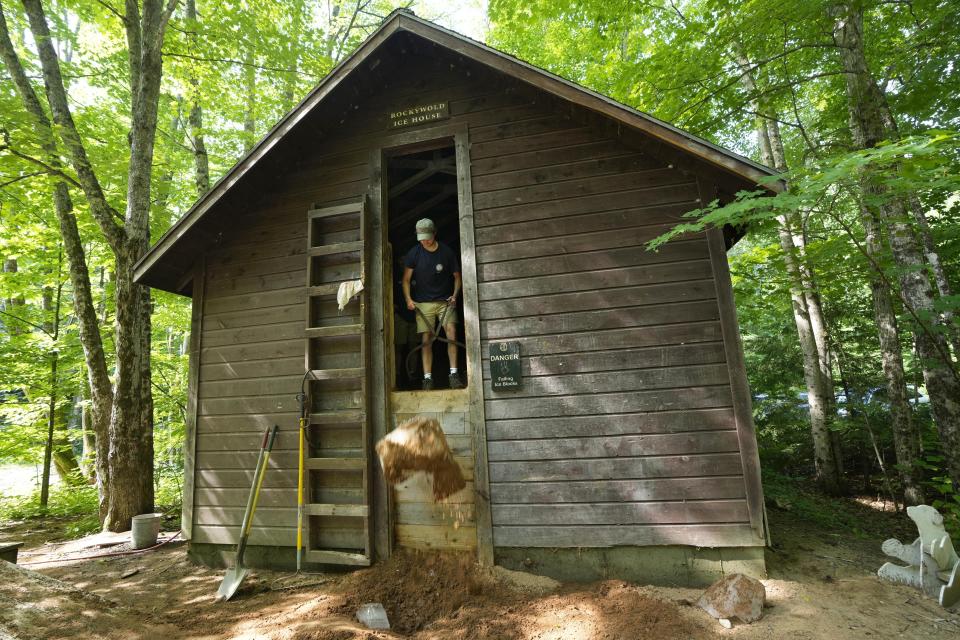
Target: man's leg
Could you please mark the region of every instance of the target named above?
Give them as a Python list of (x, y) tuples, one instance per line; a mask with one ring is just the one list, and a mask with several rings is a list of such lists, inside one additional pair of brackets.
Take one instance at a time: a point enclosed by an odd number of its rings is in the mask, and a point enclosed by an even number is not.
[(458, 370), (458, 349), (456, 344), (453, 343), (457, 340), (456, 323), (451, 323), (444, 326), (445, 336), (448, 341), (447, 346), (449, 365), (451, 369), (450, 378), (450, 388), (463, 388), (463, 383)]
[(417, 310), (416, 317), (417, 331), (420, 335), (421, 343), (421, 358), (423, 366), (423, 390), (430, 390), (433, 388), (432, 371), (432, 350), (433, 328), (436, 321), (436, 305), (431, 303), (415, 303)]
[(424, 332), (420, 334), (422, 347), (421, 352), (423, 371), (424, 375), (432, 374), (432, 355), (431, 332)]
[(449, 362), (449, 366), (454, 369), (458, 368), (457, 357), (457, 345), (453, 343), (456, 341), (456, 324), (451, 323), (444, 326), (445, 335), (447, 340), (448, 340), (447, 347)]

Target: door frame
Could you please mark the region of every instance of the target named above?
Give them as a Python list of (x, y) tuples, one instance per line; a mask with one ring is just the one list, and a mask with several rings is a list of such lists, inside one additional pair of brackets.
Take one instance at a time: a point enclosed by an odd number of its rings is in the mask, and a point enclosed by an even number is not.
[[(446, 123), (441, 125), (411, 129), (383, 137), (370, 155), (370, 193), (372, 242), (370, 280), (372, 299), (382, 299), (384, 304), (371, 306), (371, 329), (383, 337), (371, 342), (372, 370), (371, 416), (373, 436), (377, 441), (386, 435), (391, 426), (389, 395), (392, 386), (386, 374), (392, 355), (392, 310), (385, 307), (393, 284), (388, 279), (393, 267), (385, 261), (388, 225), (384, 215), (387, 210), (386, 161), (389, 156), (453, 144), (455, 153), (461, 255), (464, 339), (466, 347), (467, 388), (469, 397), (468, 410), (474, 458), (475, 510), (478, 560), (481, 565), (492, 566), (494, 562), (482, 372), (478, 288), (471, 174), (469, 133), (467, 124)], [(393, 543), (392, 495), (387, 486), (378, 464), (374, 486), (375, 546), (378, 557), (385, 559), (391, 555)]]

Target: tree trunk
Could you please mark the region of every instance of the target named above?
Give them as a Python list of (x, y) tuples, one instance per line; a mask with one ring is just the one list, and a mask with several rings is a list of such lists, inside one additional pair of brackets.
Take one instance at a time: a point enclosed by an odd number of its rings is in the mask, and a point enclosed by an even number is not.
[(245, 151), (249, 151), (256, 142), (256, 119), (255, 115), (256, 95), (256, 74), (254, 53), (252, 47), (248, 46), (245, 54), (244, 81), (245, 106), (243, 127), (244, 135), (244, 141)]
[[(93, 296), (85, 254), (67, 184), (59, 180), (54, 186), (53, 199), (64, 249), (66, 253), (81, 344), (83, 349), (91, 398), (92, 427), (100, 442), (107, 443), (111, 405), (113, 397)], [(29, 80), (10, 39), (4, 14), (0, 5), (0, 54), (25, 109), (34, 120), (48, 164), (56, 169), (62, 166), (51, 122)], [(106, 454), (97, 458), (99, 497), (103, 516), (109, 488)], [(37, 39), (49, 62), (51, 45), (48, 32), (45, 38)]]
[(89, 402), (83, 402), (81, 409), (81, 419), (82, 451), (80, 465), (83, 476), (90, 482), (97, 482), (96, 467), (96, 436), (92, 424), (92, 414)]
[[(209, 165), (208, 155), (204, 140), (202, 118), (202, 110), (199, 100), (201, 93), (198, 80), (194, 77), (190, 77), (191, 94), (190, 101), (191, 106), (188, 118), (191, 131), (195, 171), (195, 183), (198, 197), (203, 196), (210, 188)], [(195, 25), (197, 20), (196, 4), (195, 0), (186, 0), (186, 18)], [(195, 41), (196, 35), (191, 35), (191, 42)], [(196, 33), (191, 26), (191, 33)]]
[[(892, 500), (895, 511), (899, 512), (900, 508), (897, 499), (884, 458), (882, 454), (868, 413), (862, 410), (862, 404), (860, 400), (864, 394), (852, 390), (846, 373), (847, 369), (843, 363), (848, 360), (844, 355), (841, 343), (838, 342), (837, 355), (838, 353), (837, 363), (841, 382), (851, 418), (862, 418), (864, 426), (868, 434), (872, 448), (883, 478), (883, 485)], [(864, 492), (870, 488), (870, 483), (865, 483)], [(865, 479), (869, 479), (869, 472), (865, 472)], [(867, 456), (863, 456), (865, 464)]]
[[(21, 335), (26, 333), (26, 329), (20, 321), (9, 316), (5, 316), (3, 324), (7, 331), (12, 336)], [(21, 296), (13, 296), (3, 300), (3, 310), (15, 316), (17, 315), (17, 308), (25, 306), (25, 299)], [(18, 273), (18, 262), (16, 258), (6, 258), (3, 264), (3, 273)]]
[(814, 447), (815, 463), (818, 481), (824, 491), (832, 495), (841, 495), (845, 492), (842, 465), (836, 434), (831, 430), (833, 406), (833, 388), (832, 377), (825, 376), (822, 369), (816, 333), (818, 329), (811, 320), (807, 297), (802, 288), (802, 279), (798, 265), (797, 249), (792, 240), (791, 221), (780, 215), (778, 232), (788, 274), (790, 278), (792, 306), (803, 358), (804, 376), (807, 388), (811, 430)]
[[(59, 317), (62, 295), (62, 286), (58, 286), (55, 300), (51, 289), (46, 286), (43, 292), (43, 309), (50, 314), (50, 319), (43, 324), (53, 342), (53, 350), (51, 354), (47, 432), (47, 436), (44, 450), (43, 467), (41, 482), (40, 505), (43, 510), (47, 508), (49, 497), (50, 475), (52, 458), (53, 454), (57, 399), (59, 352), (58, 353)], [(58, 282), (62, 265), (58, 264), (57, 277)], [(62, 250), (59, 255), (59, 260), (62, 264)]]
[[(960, 487), (960, 378), (955, 370), (943, 332), (950, 330), (934, 310), (934, 293), (926, 271), (926, 265), (908, 215), (906, 203), (896, 198), (891, 198), (877, 208), (878, 219), (888, 231), (888, 241), (895, 261), (898, 267), (901, 295), (914, 320), (915, 347), (920, 360), (925, 384), (930, 398), (931, 410), (937, 426), (948, 472), (955, 487)], [(897, 134), (886, 100), (870, 71), (866, 60), (863, 37), (863, 9), (846, 4), (835, 9), (836, 24), (835, 31), (846, 80), (850, 124), (856, 146), (862, 149), (872, 148), (887, 138), (895, 138)], [(883, 194), (883, 186), (875, 183), (868, 174), (862, 180), (865, 188), (876, 194)]]
[(304, 10), (304, 0), (292, 0), (293, 21), (288, 42), (288, 54), (290, 62), (290, 70), (285, 74), (283, 94), (283, 111), (289, 111), (296, 103), (296, 83), (299, 76), (300, 40)]
[(52, 451), (53, 463), (61, 480), (68, 485), (75, 486), (82, 484), (83, 480), (78, 461), (70, 441), (68, 428), (71, 411), (70, 403), (61, 403), (56, 412), (55, 432)]
[[(823, 319), (811, 267), (800, 267), (805, 261), (805, 247), (804, 236), (799, 230), (799, 218), (778, 215), (778, 236), (790, 285), (790, 293), (794, 318), (800, 344), (805, 383), (807, 390), (811, 435), (814, 447), (814, 458), (817, 481), (825, 492), (832, 495), (842, 495), (845, 489), (839, 440), (831, 428), (834, 409), (833, 388), (826, 324)], [(756, 101), (753, 108), (758, 114), (756, 128), (760, 145), (762, 162), (782, 172), (787, 170), (784, 149), (777, 122), (772, 113)], [(751, 94), (757, 94), (756, 82), (748, 71), (740, 76), (745, 89)], [(740, 54), (737, 59), (743, 69), (750, 69), (750, 63)]]
[[(879, 273), (871, 269), (869, 280), (888, 398), (890, 403), (891, 424), (900, 477), (904, 490), (904, 502), (909, 505), (923, 504), (925, 500), (920, 467), (919, 432), (913, 418), (906, 387), (901, 339), (890, 289)], [(865, 231), (865, 249), (870, 260), (879, 267), (884, 261), (884, 249), (879, 230), (879, 223), (873, 213), (863, 207), (860, 218)]]
[[(940, 298), (949, 299), (952, 295), (952, 288), (945, 272), (935, 245), (931, 231), (920, 201), (914, 195), (910, 202), (910, 208), (917, 226), (924, 253), (938, 291)], [(954, 314), (948, 310), (944, 310), (941, 314), (941, 322), (948, 331), (948, 338), (953, 348), (954, 361), (960, 361), (960, 328), (957, 324)]]
[[(150, 333), (149, 294), (133, 283), (133, 266), (148, 248), (151, 180), (162, 64), (161, 52), (165, 30), (177, 0), (169, 0), (165, 5), (159, 0), (126, 0), (124, 22), (127, 45), (131, 102), (130, 158), (128, 162), (126, 204), (122, 226), (117, 223), (118, 213), (108, 204), (72, 117), (57, 55), (53, 48), (41, 0), (23, 0), (39, 56), (53, 118), (94, 217), (115, 255), (116, 311), (115, 328), (116, 371), (109, 425), (109, 438), (98, 438), (98, 468), (106, 464), (107, 499), (103, 527), (113, 531), (128, 530), (133, 515), (150, 511), (153, 507), (153, 464), (152, 395), (149, 376), (149, 339)], [(100, 455), (108, 447), (108, 456)]]

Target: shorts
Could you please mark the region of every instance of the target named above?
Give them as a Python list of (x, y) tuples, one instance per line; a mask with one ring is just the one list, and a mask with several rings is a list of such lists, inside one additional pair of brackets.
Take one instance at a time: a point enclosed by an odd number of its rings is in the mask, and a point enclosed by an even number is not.
[[(417, 311), (416, 315), (417, 333), (432, 332), (436, 324), (438, 319), (448, 307), (447, 301), (437, 301), (435, 302), (414, 302)], [(444, 318), (444, 325), (451, 324), (455, 324), (458, 322), (456, 305), (450, 305), (449, 310)]]

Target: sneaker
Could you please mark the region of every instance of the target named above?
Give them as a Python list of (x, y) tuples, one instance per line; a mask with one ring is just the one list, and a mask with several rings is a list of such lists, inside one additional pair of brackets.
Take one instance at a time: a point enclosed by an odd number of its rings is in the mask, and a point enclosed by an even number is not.
[(422, 384), (422, 390), (432, 390), (433, 388), (433, 382), (432, 378), (424, 378)]
[(465, 387), (460, 377), (459, 373), (460, 372), (449, 374), (449, 385), (451, 389), (461, 389)]

